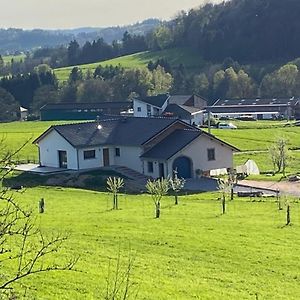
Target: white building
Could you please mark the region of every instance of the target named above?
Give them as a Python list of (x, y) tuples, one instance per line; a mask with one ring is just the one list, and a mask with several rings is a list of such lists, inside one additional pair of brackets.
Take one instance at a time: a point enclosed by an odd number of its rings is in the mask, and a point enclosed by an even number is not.
[(204, 109), (207, 105), (207, 101), (200, 97), (196, 95), (178, 95), (161, 94), (154, 96), (149, 96), (144, 98), (138, 99), (134, 99), (133, 103), (134, 117), (148, 117), (159, 116), (176, 117), (190, 124), (202, 125), (204, 120)]
[(210, 170), (224, 168), (233, 168), (233, 152), (239, 150), (234, 147), (205, 132), (177, 119), (161, 118), (153, 118), (117, 117), (117, 118), (85, 123), (52, 126), (33, 142), (39, 146), (39, 157), (41, 166), (79, 170), (110, 166), (114, 165), (127, 167), (154, 178), (167, 176), (172, 174), (174, 169), (178, 170), (179, 176), (187, 178), (196, 177), (196, 170), (200, 170), (208, 175)]

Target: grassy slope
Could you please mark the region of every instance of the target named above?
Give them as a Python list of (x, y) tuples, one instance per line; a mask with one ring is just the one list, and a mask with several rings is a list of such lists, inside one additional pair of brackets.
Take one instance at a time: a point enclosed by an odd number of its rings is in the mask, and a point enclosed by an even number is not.
[[(190, 49), (182, 48), (176, 48), (167, 50), (152, 52), (144, 52), (125, 56), (101, 62), (90, 64), (82, 65), (78, 66), (85, 72), (89, 69), (89, 70), (94, 71), (97, 66), (100, 65), (104, 66), (109, 65), (115, 66), (120, 65), (126, 68), (133, 68), (146, 67), (150, 60), (155, 61), (164, 57), (172, 66), (176, 67), (182, 63), (189, 70), (195, 69), (199, 69), (204, 63), (203, 61), (196, 52)], [(69, 74), (73, 67), (74, 66), (57, 69), (54, 71), (59, 81), (64, 81), (68, 80)]]
[(22, 54), (18, 55), (12, 55), (2, 56), (3, 60), (5, 64), (8, 63), (12, 62), (11, 61), (11, 59), (14, 59), (15, 62), (19, 62), (19, 61), (24, 59), (26, 56), (25, 54)]
[(70, 123), (70, 121), (56, 121), (52, 122), (44, 121), (46, 122), (34, 121), (30, 121), (28, 122), (19, 122), (5, 123), (1, 123), (0, 130), (0, 139), (2, 139), (5, 147), (0, 149), (0, 151), (14, 151), (18, 149), (27, 141), (29, 142), (26, 145), (18, 154), (18, 158), (26, 160), (28, 159), (33, 160), (38, 160), (38, 154), (37, 147), (31, 143), (35, 139), (52, 125), (57, 124), (57, 125), (61, 124)]
[(299, 233), (300, 223), (299, 204), (295, 203), (292, 207), (292, 218), (293, 226), (283, 227), (285, 220), (285, 211), (278, 212), (276, 203), (271, 200), (264, 202), (250, 202), (241, 199), (228, 203), (228, 213), (220, 217), (220, 203), (216, 200), (218, 196), (213, 194), (203, 194), (181, 197), (179, 206), (173, 206), (173, 198), (164, 198), (162, 202), (162, 213), (160, 221), (153, 218), (154, 210), (152, 201), (148, 195), (131, 196), (120, 195), (120, 211), (110, 211), (111, 197), (106, 194), (72, 189), (50, 188), (33, 188), (18, 196), (25, 205), (32, 205), (36, 209), (39, 198), (44, 196), (46, 203), (46, 214), (38, 216), (37, 221), (46, 233), (58, 230), (72, 234), (58, 260), (64, 260), (68, 255), (81, 256), (76, 268), (81, 272), (65, 272), (49, 273), (30, 278), (24, 282), (33, 288), (26, 292), (31, 299), (35, 296), (39, 299), (103, 299), (108, 263), (114, 264), (117, 254), (121, 250), (122, 263), (125, 263), (129, 247), (135, 258), (135, 265), (132, 278), (139, 290), (138, 299), (183, 299), (255, 299), (255, 293), (261, 299), (298, 299), (300, 294), (299, 275), (300, 262), (297, 258), (300, 250)]

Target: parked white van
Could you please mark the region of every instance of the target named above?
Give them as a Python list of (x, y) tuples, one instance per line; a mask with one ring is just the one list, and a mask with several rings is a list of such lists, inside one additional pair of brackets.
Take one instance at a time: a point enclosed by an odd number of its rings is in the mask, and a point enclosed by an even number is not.
[(233, 125), (235, 124), (229, 123), (219, 123), (218, 126), (219, 129), (237, 129), (237, 126)]

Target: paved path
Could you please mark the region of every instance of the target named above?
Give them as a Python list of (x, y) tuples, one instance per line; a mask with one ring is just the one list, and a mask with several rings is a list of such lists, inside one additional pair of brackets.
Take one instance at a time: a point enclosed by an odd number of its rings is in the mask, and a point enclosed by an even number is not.
[(266, 188), (268, 189), (279, 190), (281, 194), (288, 194), (300, 197), (300, 182), (292, 182), (284, 181), (280, 182), (262, 181), (246, 180), (242, 180), (244, 181), (239, 181), (239, 184), (241, 184), (253, 187)]

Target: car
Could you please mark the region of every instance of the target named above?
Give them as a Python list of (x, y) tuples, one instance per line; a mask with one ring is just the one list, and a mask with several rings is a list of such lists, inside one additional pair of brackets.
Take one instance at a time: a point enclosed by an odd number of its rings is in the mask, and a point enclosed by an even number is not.
[(237, 129), (237, 126), (233, 125), (235, 124), (229, 123), (219, 123), (217, 127), (217, 128), (222, 129)]

